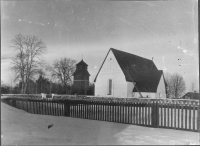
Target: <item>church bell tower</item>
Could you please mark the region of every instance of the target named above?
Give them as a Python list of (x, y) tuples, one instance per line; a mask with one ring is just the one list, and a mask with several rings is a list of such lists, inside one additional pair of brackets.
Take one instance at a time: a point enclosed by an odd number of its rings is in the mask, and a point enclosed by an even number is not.
[(76, 64), (76, 69), (73, 75), (74, 79), (73, 82), (73, 90), (76, 94), (81, 95), (86, 95), (87, 93), (87, 92), (89, 85), (89, 77), (90, 75), (87, 69), (88, 65), (82, 60), (80, 62)]

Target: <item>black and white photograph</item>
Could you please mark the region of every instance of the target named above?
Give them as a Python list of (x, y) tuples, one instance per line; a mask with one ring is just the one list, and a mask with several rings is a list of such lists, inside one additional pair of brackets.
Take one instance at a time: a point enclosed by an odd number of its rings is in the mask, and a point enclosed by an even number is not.
[(200, 145), (199, 72), (199, 35), (198, 12), (198, 0), (1, 0), (1, 145)]

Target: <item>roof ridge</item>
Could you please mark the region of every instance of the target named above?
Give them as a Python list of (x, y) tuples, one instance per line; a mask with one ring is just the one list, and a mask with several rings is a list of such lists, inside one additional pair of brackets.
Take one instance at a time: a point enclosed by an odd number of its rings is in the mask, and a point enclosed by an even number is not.
[(153, 62), (151, 59), (145, 58), (131, 53), (120, 50), (114, 48), (110, 48), (110, 50), (114, 50), (122, 52), (128, 54), (133, 55), (142, 59), (145, 59)]

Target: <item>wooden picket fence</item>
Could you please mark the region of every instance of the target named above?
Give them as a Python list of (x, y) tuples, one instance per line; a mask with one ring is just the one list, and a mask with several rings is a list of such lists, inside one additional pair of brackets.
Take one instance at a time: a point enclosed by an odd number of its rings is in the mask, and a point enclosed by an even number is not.
[(2, 101), (12, 106), (23, 110), (33, 114), (38, 114), (58, 116), (63, 116), (79, 118), (87, 119), (104, 121), (121, 123), (138, 125), (151, 127), (158, 128), (166, 128), (182, 130), (195, 131), (199, 131), (199, 116), (198, 112), (199, 102), (191, 102), (187, 103), (177, 102), (169, 102), (154, 100), (132, 101), (115, 101), (93, 100), (61, 99), (44, 99), (14, 98), (3, 98)]

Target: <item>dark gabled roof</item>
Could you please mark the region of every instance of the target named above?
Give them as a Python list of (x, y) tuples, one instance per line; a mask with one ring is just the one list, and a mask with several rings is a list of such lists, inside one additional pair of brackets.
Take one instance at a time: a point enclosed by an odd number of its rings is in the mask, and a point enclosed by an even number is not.
[(83, 59), (78, 63), (75, 65), (77, 66), (81, 65), (88, 66), (83, 60)]
[[(161, 76), (162, 74), (163, 76), (163, 71), (159, 70), (158, 70), (153, 61), (139, 56), (122, 51), (115, 49), (111, 48), (108, 52), (97, 74), (95, 78), (94, 82), (96, 82), (96, 79), (106, 59), (110, 51), (112, 51), (117, 61), (125, 76), (126, 80), (127, 81), (132, 82), (136, 82), (136, 84), (140, 92), (156, 92)], [(135, 88), (134, 91), (136, 90)]]
[[(158, 85), (160, 81), (162, 74), (163, 76), (163, 71), (161, 70), (157, 70), (153, 71), (149, 71), (145, 73), (138, 76), (138, 80), (137, 78), (136, 84), (140, 92), (156, 92), (158, 87)], [(133, 92), (137, 92), (138, 91), (134, 88)]]
[(132, 80), (135, 81), (137, 81), (138, 75), (140, 75), (140, 74), (148, 71), (157, 70), (156, 66), (155, 65), (152, 60), (151, 60), (132, 54), (126, 52), (111, 48), (108, 52), (97, 74), (94, 81), (95, 82), (98, 75), (108, 55), (110, 51), (112, 51), (115, 57), (123, 72), (125, 76), (126, 80), (132, 82)]
[(158, 70), (153, 61), (139, 56), (122, 51), (111, 48), (112, 51), (125, 76), (126, 80), (131, 82), (133, 81), (137, 81), (139, 79), (138, 76), (139, 75), (145, 73), (149, 71), (156, 70)]
[(189, 99), (200, 99), (199, 94), (200, 93), (193, 92), (189, 92), (185, 94), (182, 98), (186, 99), (184, 98), (187, 96), (191, 98)]

